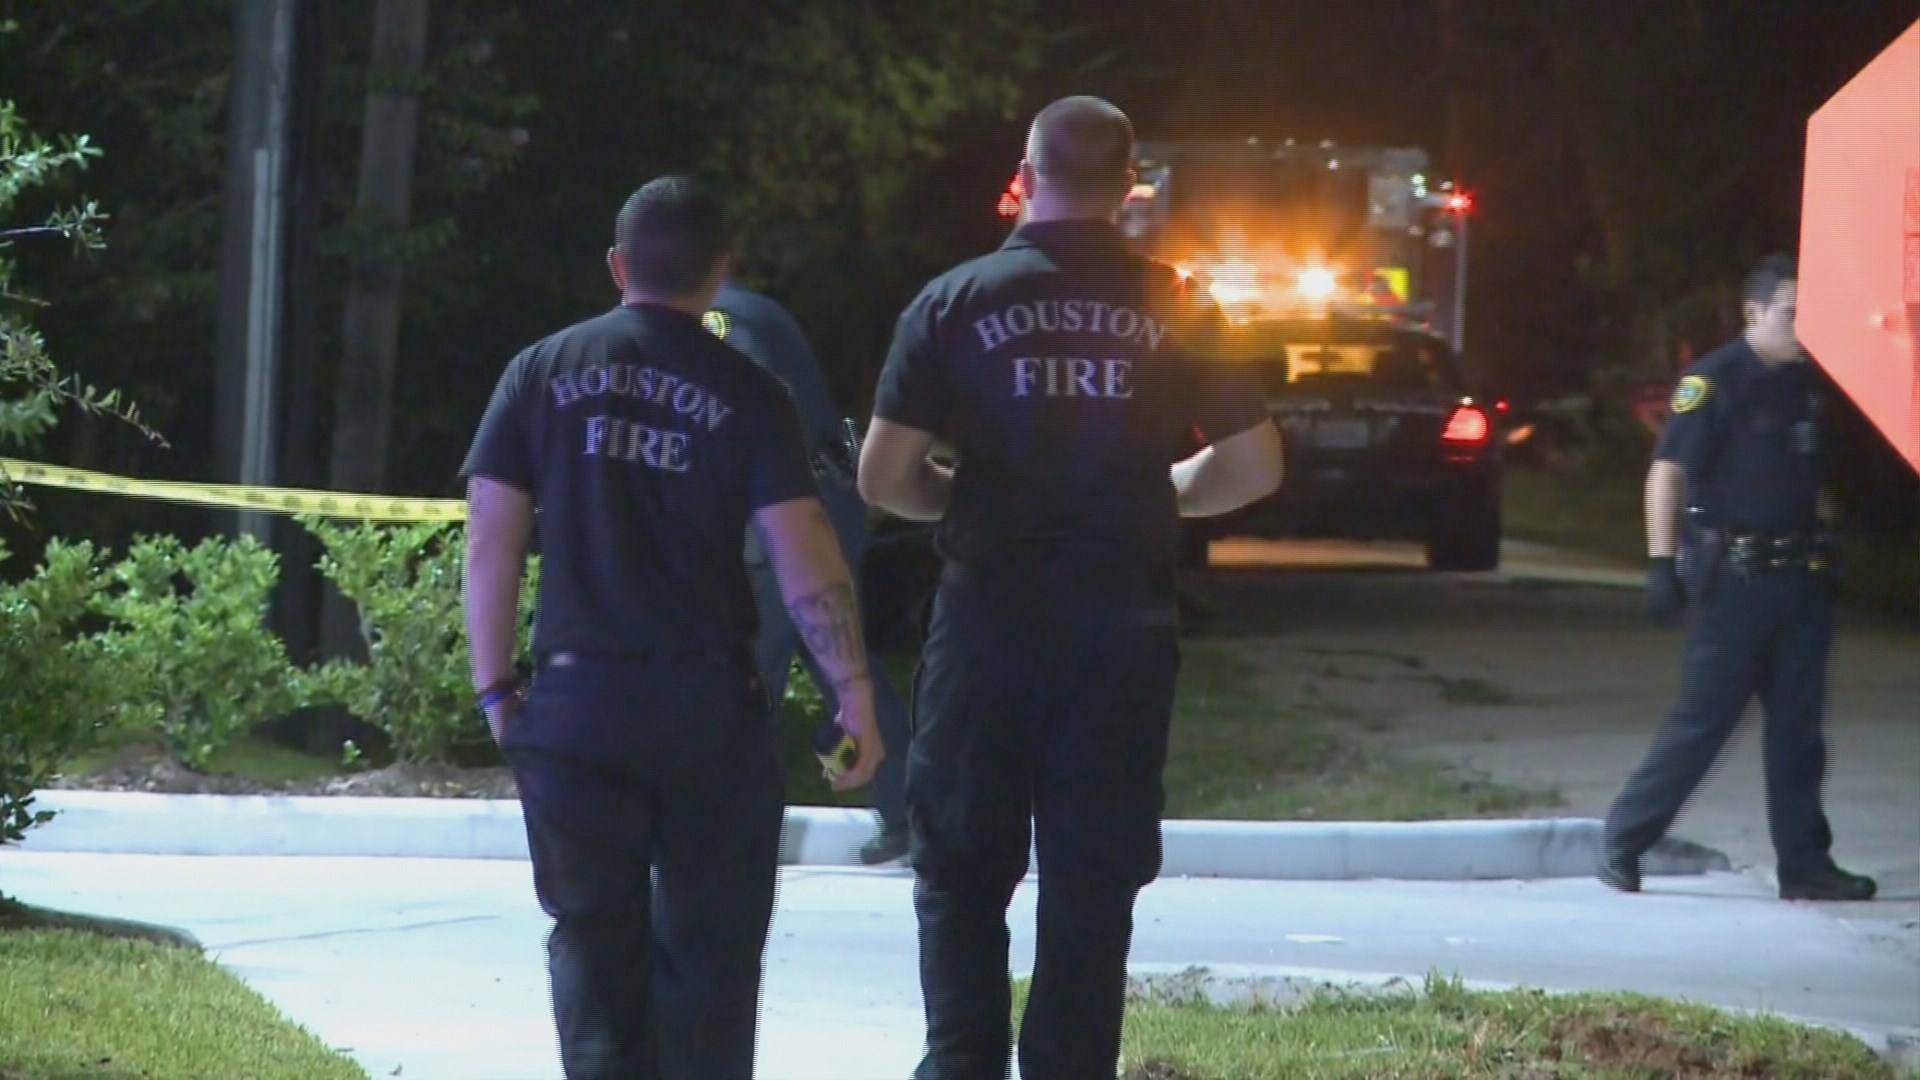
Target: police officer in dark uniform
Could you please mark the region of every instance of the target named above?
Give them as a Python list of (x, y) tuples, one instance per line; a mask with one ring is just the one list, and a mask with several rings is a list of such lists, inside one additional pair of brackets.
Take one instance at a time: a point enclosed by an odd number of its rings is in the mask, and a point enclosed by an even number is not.
[[(908, 519), (940, 522), (936, 542), (944, 564), (915, 686), (907, 792), (928, 1042), (919, 1080), (1006, 1077), (1011, 1036), (1006, 911), (1036, 841), (1040, 877), (1036, 963), (1019, 1049), (1021, 1074), (1040, 1080), (1112, 1080), (1118, 1058), (1134, 899), (1161, 869), (1162, 778), (1178, 663), (1175, 581), (1179, 517), (1226, 513), (1271, 492), (1280, 479), (1280, 443), (1259, 387), (1240, 366), (1210, 362), (1220, 312), (1167, 267), (1133, 253), (1113, 221), (1133, 182), (1131, 124), (1117, 108), (1095, 98), (1065, 98), (1036, 117), (1021, 170), (1029, 214), (1000, 250), (936, 278), (903, 313), (878, 388), (875, 417), (861, 457), (860, 488), (871, 502)], [(936, 440), (953, 450), (951, 467), (928, 460)], [(1196, 425), (1214, 444), (1189, 457)]]
[[(726, 270), (728, 239), (716, 201), (693, 182), (668, 176), (645, 185), (623, 207), (608, 262), (623, 299), (617, 308), (546, 338), (517, 355), (501, 377), (462, 471), (470, 486), (465, 597), (475, 688), (518, 783), (539, 902), (555, 922), (548, 944), (553, 1007), (568, 1080), (751, 1080), (763, 959), (771, 915), (785, 796), (774, 724), (752, 663), (755, 607), (739, 545), (750, 520), (759, 527), (794, 621), (840, 700), (840, 723), (857, 737), (859, 761), (834, 783), (841, 790), (865, 782), (881, 759), (854, 588), (807, 464), (792, 402), (776, 380), (705, 330), (700, 319)], [(537, 506), (542, 570), (533, 645), (538, 670), (526, 695), (512, 669), (516, 604)]]
[[(855, 488), (858, 438), (835, 407), (827, 382), (800, 326), (780, 303), (728, 280), (720, 289), (703, 319), (710, 330), (780, 380), (790, 392), (798, 408), (810, 461), (847, 563), (858, 574), (867, 539), (867, 507)], [(874, 777), (872, 794), (880, 831), (858, 849), (861, 860), (869, 864), (889, 862), (906, 855), (907, 835), (904, 783), (908, 726), (905, 703), (869, 655), (869, 667), (877, 671), (872, 687), (882, 741), (891, 751)], [(761, 619), (755, 661), (776, 713), (784, 699), (792, 661), (797, 651), (830, 709), (836, 704), (830, 683), (800, 644), (798, 631), (785, 612), (780, 587), (755, 532), (748, 532), (746, 555)]]
[(1598, 876), (1623, 892), (1640, 890), (1642, 855), (1663, 837), (1721, 752), (1750, 700), (1757, 694), (1765, 711), (1764, 753), (1769, 822), (1782, 899), (1867, 900), (1876, 893), (1874, 880), (1840, 870), (1831, 858), (1832, 837), (1821, 799), (1828, 758), (1824, 727), (1828, 659), (1834, 624), (1834, 548), (1821, 489), (1821, 419), (1817, 376), (1794, 335), (1798, 275), (1790, 257), (1773, 255), (1750, 275), (1743, 288), (1745, 335), (1693, 363), (1678, 381), (1648, 480), (1650, 572), (1648, 602), (1654, 620), (1669, 624), (1691, 606), (1680, 697), (1645, 759), (1609, 810)]

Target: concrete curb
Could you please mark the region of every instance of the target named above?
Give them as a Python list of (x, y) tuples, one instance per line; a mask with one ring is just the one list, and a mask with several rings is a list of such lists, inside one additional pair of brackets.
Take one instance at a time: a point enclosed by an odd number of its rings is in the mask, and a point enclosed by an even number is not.
[[(1372, 994), (1418, 994), (1424, 992), (1426, 976), (1352, 972), (1324, 969), (1247, 966), (1183, 967), (1175, 965), (1129, 965), (1129, 993), (1153, 1000), (1190, 1001), (1200, 997), (1215, 1005), (1261, 1004), (1283, 1008), (1326, 991)], [(1878, 1056), (1898, 1068), (1920, 1067), (1920, 1027), (1869, 1028), (1759, 1009), (1737, 1008), (1704, 1003), (1729, 1014), (1773, 1018), (1800, 1025), (1846, 1034), (1862, 1041)], [(1545, 988), (1521, 984), (1461, 979), (1458, 984), (1469, 991), (1490, 992)], [(1545, 991), (1561, 995), (1575, 991)]]
[[(351, 856), (525, 860), (528, 856), (519, 803), (513, 800), (348, 797), (225, 796), (50, 790), (34, 796), (43, 809), (57, 812), (52, 822), (28, 832), (22, 851), (173, 855), (284, 856)], [(1165, 824), (1163, 876), (1283, 880), (1399, 879), (1407, 880), (1541, 879), (1590, 876), (1600, 845), (1601, 823), (1593, 818), (1404, 822), (1304, 822), (1170, 821)], [(857, 847), (873, 835), (874, 817), (864, 809), (790, 807), (782, 840), (781, 863), (787, 866), (858, 866)], [(1650, 875), (1691, 875), (1733, 868), (1724, 854), (1681, 841), (1669, 841), (1648, 855), (1644, 867)]]

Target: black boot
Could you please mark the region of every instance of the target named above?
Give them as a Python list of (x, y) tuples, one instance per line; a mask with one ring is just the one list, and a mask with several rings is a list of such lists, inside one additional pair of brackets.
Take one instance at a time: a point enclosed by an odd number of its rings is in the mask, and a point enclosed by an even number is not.
[(1784, 900), (1836, 901), (1865, 901), (1873, 899), (1877, 892), (1877, 883), (1870, 877), (1847, 872), (1834, 865), (1809, 875), (1780, 878), (1779, 897)]
[(895, 861), (905, 856), (909, 849), (909, 831), (904, 823), (888, 823), (883, 820), (877, 835), (863, 844), (859, 850), (860, 861), (866, 865), (877, 865)]
[(1602, 883), (1622, 892), (1637, 893), (1642, 889), (1642, 871), (1640, 857), (1620, 851), (1603, 845), (1596, 869), (1596, 875)]

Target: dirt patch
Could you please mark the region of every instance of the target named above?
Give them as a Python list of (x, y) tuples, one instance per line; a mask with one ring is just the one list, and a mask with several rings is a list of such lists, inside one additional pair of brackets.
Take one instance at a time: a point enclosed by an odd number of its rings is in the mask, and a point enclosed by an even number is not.
[(1124, 1080), (1194, 1080), (1194, 1074), (1183, 1070), (1171, 1062), (1155, 1059), (1129, 1068), (1124, 1075)]
[[(1763, 1080), (1781, 1075), (1779, 1064), (1763, 1054), (1744, 1054), (1729, 1036), (1715, 1032), (1680, 1031), (1667, 1019), (1653, 1010), (1620, 1009), (1607, 1011), (1585, 1011), (1558, 1018), (1551, 1027), (1549, 1056), (1586, 1068), (1605, 1068), (1680, 1080)], [(1559, 1073), (1540, 1072), (1543, 1077)]]
[(183, 794), (514, 799), (518, 794), (510, 770), (505, 767), (466, 768), (436, 763), (414, 764), (400, 763), (377, 769), (317, 779), (272, 782), (232, 773), (201, 773), (186, 769), (162, 753), (142, 748), (124, 752), (86, 775), (62, 777), (48, 785), (55, 789)]

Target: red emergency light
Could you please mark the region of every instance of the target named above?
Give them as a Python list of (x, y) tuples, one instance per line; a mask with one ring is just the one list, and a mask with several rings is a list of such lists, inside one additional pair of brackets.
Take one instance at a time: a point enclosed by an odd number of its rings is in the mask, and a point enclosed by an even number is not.
[(1465, 213), (1472, 208), (1473, 201), (1471, 196), (1463, 192), (1457, 192), (1450, 195), (1446, 202), (1447, 209), (1455, 213)]
[(999, 200), (997, 208), (999, 216), (1006, 218), (1013, 218), (1019, 214), (1024, 190), (1020, 177), (1016, 174)]

